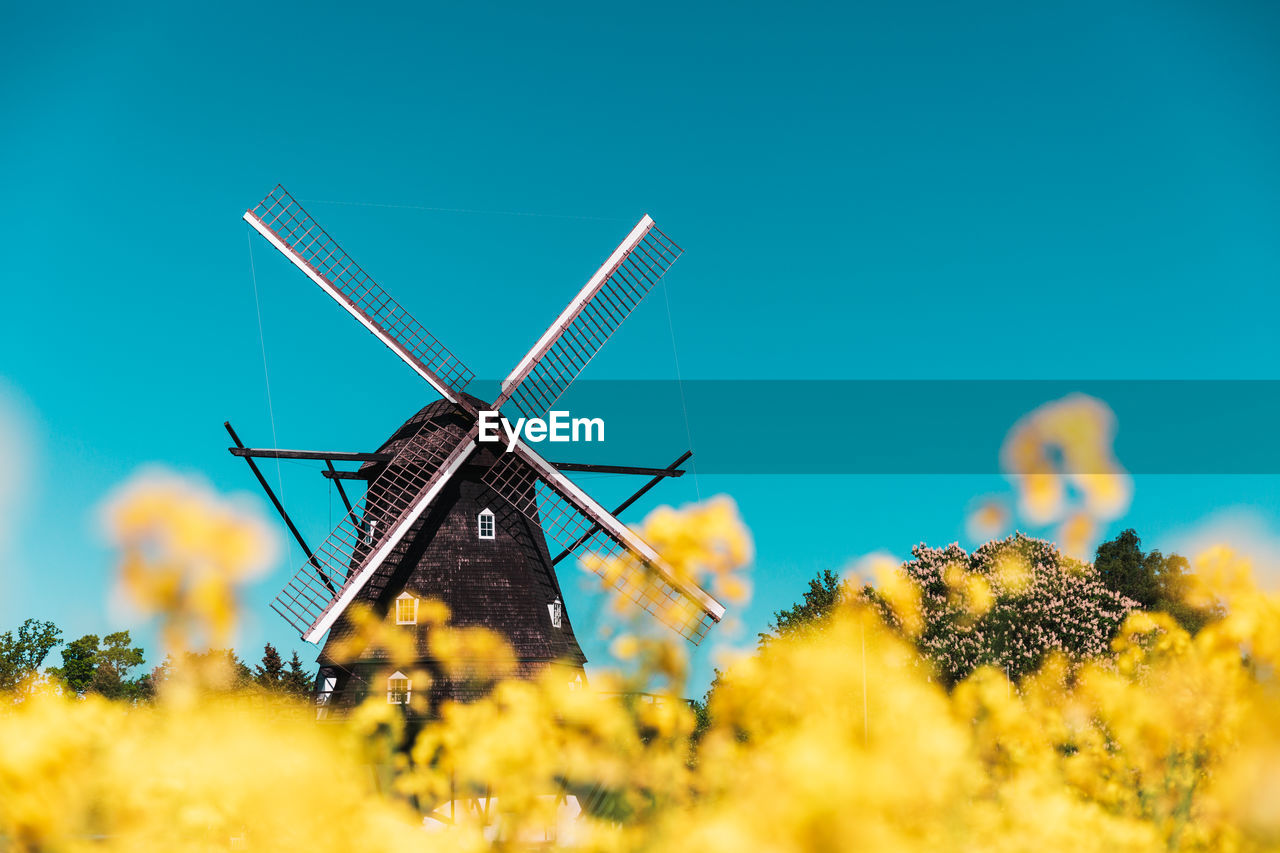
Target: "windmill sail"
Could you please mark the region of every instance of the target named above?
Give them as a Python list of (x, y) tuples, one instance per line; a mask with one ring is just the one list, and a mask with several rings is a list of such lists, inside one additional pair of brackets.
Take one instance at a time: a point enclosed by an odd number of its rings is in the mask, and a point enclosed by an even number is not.
[[(428, 423), (402, 449), (370, 485), (367, 492), (314, 552), (313, 560), (303, 565), (274, 600), (272, 608), (292, 624), (307, 642), (316, 643), (361, 590), (474, 449), (476, 434), (464, 435), (457, 427), (430, 428)], [(335, 594), (327, 581), (342, 584)]]
[(278, 186), (242, 217), (292, 262), (432, 385), (435, 390), (451, 402), (462, 404), (459, 396), (475, 375), (359, 267), (282, 186)]
[[(478, 414), (486, 404), (464, 392), (475, 375), (365, 273), (280, 185), (243, 216), (251, 226), (429, 383), (454, 409), (452, 424), (428, 420), (399, 450), (335, 529), (287, 584), (271, 605), (309, 641), (316, 644), (357, 597), (378, 592), (370, 582), (406, 536), (477, 449)], [(483, 484), (536, 524), (563, 549), (578, 554), (619, 591), (658, 619), (696, 644), (724, 614), (724, 607), (688, 577), (681, 576), (643, 540), (527, 446), (517, 442), (514, 453), (503, 453), (481, 476)], [(491, 409), (511, 408), (527, 418), (544, 415), (683, 252), (645, 215), (507, 377)]]
[(520, 512), (541, 525), (546, 535), (564, 549), (576, 552), (613, 587), (670, 628), (696, 644), (724, 614), (724, 607), (689, 578), (680, 578), (647, 543), (600, 506), (551, 465), (522, 444), (517, 446), (518, 453), (503, 454), (482, 478), (483, 482)]
[(683, 251), (655, 226), (647, 214), (592, 277), (502, 384), (502, 394), (494, 408), (500, 409), (508, 402), (525, 417), (543, 416), (585, 367), (619, 326), (678, 258)]

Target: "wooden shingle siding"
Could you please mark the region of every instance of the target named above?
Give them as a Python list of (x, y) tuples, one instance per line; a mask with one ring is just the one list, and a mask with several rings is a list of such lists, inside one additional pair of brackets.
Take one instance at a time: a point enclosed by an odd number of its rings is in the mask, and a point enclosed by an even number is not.
[[(564, 666), (566, 687), (582, 671), (585, 660), (567, 612), (558, 629), (552, 625), (548, 605), (563, 597), (542, 530), (481, 483), (480, 477), (493, 459), (491, 447), (483, 446), (461, 469), (426, 514), (411, 529), (356, 599), (392, 621), (395, 598), (406, 591), (420, 598), (441, 600), (449, 607), (454, 626), (482, 626), (504, 637), (514, 650), (522, 677), (531, 677), (548, 665)], [(367, 648), (334, 670), (338, 679), (334, 707), (350, 707), (366, 694), (385, 692), (385, 653)], [(449, 682), (429, 655), (428, 626), (397, 626), (402, 630), (415, 632), (420, 659), (413, 666), (433, 674), (429, 705), (434, 709), (444, 698), (465, 701), (483, 694), (487, 684)], [(449, 423), (467, 426), (452, 404), (439, 400), (414, 414), (378, 451), (396, 453), (426, 420), (439, 427)], [(350, 619), (344, 613), (331, 630), (320, 657), (321, 666), (333, 664), (333, 647), (353, 634)], [(481, 540), (478, 535), (477, 516), (486, 507), (495, 514), (495, 538)], [(367, 463), (366, 469), (388, 463)]]

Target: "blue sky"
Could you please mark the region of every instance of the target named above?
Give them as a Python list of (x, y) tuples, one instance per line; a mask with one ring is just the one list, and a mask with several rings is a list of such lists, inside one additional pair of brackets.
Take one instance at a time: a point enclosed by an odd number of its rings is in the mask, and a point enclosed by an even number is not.
[[(431, 395), (427, 387), (259, 240), (256, 303), (243, 212), (279, 181), (289, 188), (365, 267), (481, 377), (503, 376), (642, 212), (687, 250), (666, 281), (681, 375), (699, 379), (1274, 378), (1279, 351), (1273, 332), (1280, 258), (1280, 11), (1273, 4), (1157, 2), (662, 5), (418, 4), (355, 10), (350, 4), (84, 5), (76, 9), (11, 4), (0, 34), (0, 225), (6, 248), (1, 274), (0, 373), (19, 458), (6, 461), (11, 502), (0, 564), (0, 629), (32, 616), (57, 619), (69, 636), (126, 626), (106, 606), (111, 559), (95, 529), (93, 510), (111, 488), (147, 462), (201, 474), (223, 491), (252, 490), (249, 471), (225, 452), (224, 418), (257, 446), (272, 443), (263, 368), (264, 344), (277, 438), (282, 447), (371, 448)], [(880, 548), (901, 556), (916, 542), (964, 541), (963, 512), (975, 495), (1006, 487), (994, 477), (723, 477), (671, 482), (625, 518), (634, 522), (653, 506), (726, 491), (737, 499), (757, 541), (756, 600), (742, 615), (750, 635), (799, 594), (808, 576)], [(1139, 477), (1127, 524), (1163, 547), (1229, 507), (1249, 512), (1260, 537), (1280, 520), (1275, 477)], [(666, 304), (654, 294), (589, 369), (591, 379), (676, 377)], [(814, 400), (744, 400), (725, 428), (763, 428), (760, 454), (801, 453), (816, 445), (802, 424)], [(263, 641), (303, 648), (265, 605), (286, 575), (288, 558), (252, 591), (240, 645), (250, 657)], [(309, 466), (282, 465), (285, 494), (311, 539), (328, 527), (327, 485)], [(600, 477), (584, 483), (608, 502), (634, 484)]]

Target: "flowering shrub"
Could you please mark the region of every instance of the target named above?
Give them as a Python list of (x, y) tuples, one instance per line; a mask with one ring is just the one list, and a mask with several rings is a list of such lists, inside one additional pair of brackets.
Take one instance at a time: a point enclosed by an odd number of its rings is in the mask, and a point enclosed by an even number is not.
[(954, 684), (982, 665), (993, 665), (1015, 680), (1037, 668), (1050, 652), (1060, 651), (1073, 660), (1096, 659), (1108, 653), (1108, 644), (1123, 620), (1138, 604), (1106, 588), (1091, 565), (1062, 555), (1052, 543), (1019, 534), (984, 544), (971, 555), (954, 543), (944, 548), (930, 548), (922, 543), (912, 549), (913, 558), (897, 570), (910, 583), (907, 589), (882, 581), (883, 593), (870, 596), (883, 603), (882, 611), (889, 622), (913, 637), (921, 654), (932, 663), (944, 684)]

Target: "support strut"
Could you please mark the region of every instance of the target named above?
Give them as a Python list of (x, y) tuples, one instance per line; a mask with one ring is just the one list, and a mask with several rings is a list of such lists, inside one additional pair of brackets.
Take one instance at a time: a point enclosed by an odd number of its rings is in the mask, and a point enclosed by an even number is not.
[(229, 422), (225, 421), (224, 426), (237, 447), (232, 449), (233, 455), (242, 456), (245, 460), (280, 516), (306, 555), (309, 561), (315, 568), (321, 580), (330, 591), (336, 594), (336, 589), (327, 575), (320, 569), (311, 550), (294, 524), (280, 501), (261, 472), (251, 455), (234, 452), (238, 449), (243, 451), (245, 447)]

